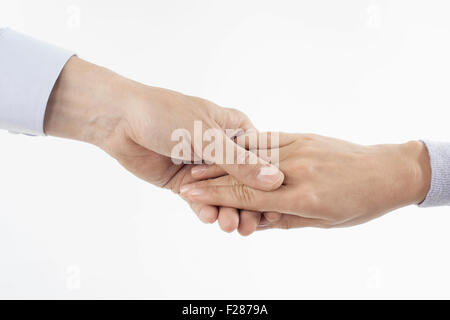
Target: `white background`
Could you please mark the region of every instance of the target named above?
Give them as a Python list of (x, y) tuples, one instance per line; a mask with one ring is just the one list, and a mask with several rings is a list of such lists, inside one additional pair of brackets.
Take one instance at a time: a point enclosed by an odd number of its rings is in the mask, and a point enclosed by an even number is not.
[[(324, 230), (308, 229), (265, 231), (246, 238), (221, 232), (217, 225), (203, 225), (179, 197), (137, 179), (99, 149), (83, 143), (52, 138), (36, 138), (0, 132), (0, 298), (450, 298), (450, 212), (448, 207), (429, 209), (407, 207), (364, 225), (348, 229)], [(396, 142), (418, 139), (450, 140), (449, 118), (450, 94), (450, 1), (377, 1), (373, 0), (329, 1), (162, 1), (0, 0), (0, 23), (57, 45), (75, 50), (80, 57), (107, 67), (135, 80), (207, 98), (219, 104), (243, 109), (260, 129), (319, 133), (366, 144)]]

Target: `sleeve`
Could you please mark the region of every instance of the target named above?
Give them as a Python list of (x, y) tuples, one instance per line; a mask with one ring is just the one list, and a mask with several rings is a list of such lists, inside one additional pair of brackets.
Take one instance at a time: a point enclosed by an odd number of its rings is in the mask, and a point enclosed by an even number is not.
[(441, 206), (450, 205), (450, 143), (437, 142), (431, 141), (423, 141), (428, 149), (432, 173), (431, 174), (431, 182), (430, 189), (424, 201), (418, 206), (422, 207)]
[(0, 30), (0, 129), (6, 129), (13, 132), (35, 135), (43, 135), (43, 125), (46, 107), (50, 94), (57, 79), (65, 64), (74, 53), (35, 39), (7, 28)]

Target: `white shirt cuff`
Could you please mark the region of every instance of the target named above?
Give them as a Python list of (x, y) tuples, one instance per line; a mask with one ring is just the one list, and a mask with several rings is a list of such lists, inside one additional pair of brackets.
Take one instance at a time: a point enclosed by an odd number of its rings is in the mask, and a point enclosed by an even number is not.
[(74, 53), (35, 39), (9, 29), (0, 29), (0, 128), (15, 132), (33, 135), (44, 135), (43, 125), (46, 107), (50, 94), (59, 75), (67, 61)]

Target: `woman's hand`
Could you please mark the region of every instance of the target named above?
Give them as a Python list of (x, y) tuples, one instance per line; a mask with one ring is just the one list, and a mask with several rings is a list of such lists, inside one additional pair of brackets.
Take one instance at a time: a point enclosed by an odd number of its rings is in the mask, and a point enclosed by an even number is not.
[(273, 227), (277, 228), (312, 227), (338, 227), (356, 225), (375, 218), (397, 208), (412, 204), (418, 204), (425, 198), (429, 188), (431, 172), (427, 150), (422, 142), (414, 141), (397, 145), (384, 145), (362, 146), (339, 140), (316, 135), (288, 134), (280, 134), (279, 155), (279, 167), (285, 174), (284, 184), (278, 189), (270, 192), (256, 190), (240, 183), (216, 166), (202, 166), (202, 170), (196, 169), (192, 175), (198, 179), (208, 179), (183, 186), (181, 196), (188, 200), (206, 204), (266, 212), (260, 224), (260, 229)]

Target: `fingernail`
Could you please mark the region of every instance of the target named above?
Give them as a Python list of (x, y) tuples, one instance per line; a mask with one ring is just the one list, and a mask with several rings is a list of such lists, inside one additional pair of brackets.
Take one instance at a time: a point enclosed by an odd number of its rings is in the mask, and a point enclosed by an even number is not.
[(200, 175), (208, 169), (208, 167), (206, 166), (201, 165), (197, 165), (197, 166), (192, 167), (191, 171), (191, 175)]
[(199, 196), (203, 194), (203, 190), (201, 189), (194, 189), (196, 188), (189, 190), (186, 194), (186, 195), (191, 197), (192, 196)]
[(203, 190), (198, 188), (195, 188), (194, 185), (190, 184), (192, 185), (185, 185), (180, 188), (180, 194), (185, 197), (198, 196), (202, 194), (203, 194)]
[(272, 165), (268, 166), (265, 166), (261, 168), (257, 176), (257, 179), (265, 183), (271, 184), (272, 185), (279, 181), (280, 177), (280, 173), (278, 168)]
[(180, 194), (184, 194), (188, 192), (188, 191), (194, 187), (192, 184), (187, 184), (180, 187)]

